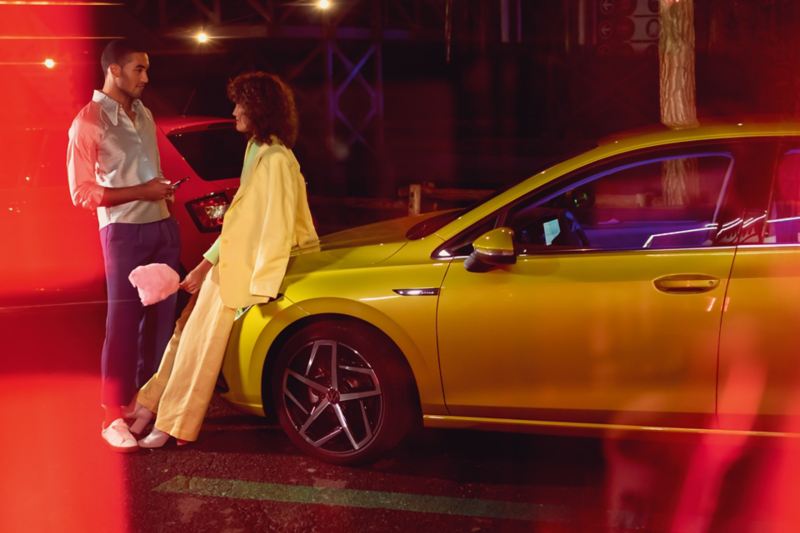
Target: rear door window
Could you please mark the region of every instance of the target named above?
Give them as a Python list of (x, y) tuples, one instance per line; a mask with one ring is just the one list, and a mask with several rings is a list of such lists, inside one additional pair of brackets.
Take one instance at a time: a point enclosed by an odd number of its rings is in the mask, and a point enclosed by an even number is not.
[(181, 130), (177, 132), (170, 133), (167, 137), (192, 168), (203, 180), (214, 181), (240, 177), (246, 143), (246, 137), (234, 129), (234, 125), (228, 123), (197, 130)]
[(783, 151), (777, 162), (773, 188), (772, 198), (767, 214), (763, 240), (763, 244), (800, 244), (800, 145)]

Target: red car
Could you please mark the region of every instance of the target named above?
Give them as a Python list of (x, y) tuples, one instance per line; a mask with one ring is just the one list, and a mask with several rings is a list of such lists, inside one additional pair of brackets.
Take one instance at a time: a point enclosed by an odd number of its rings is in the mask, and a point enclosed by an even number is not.
[(214, 240), (221, 229), (223, 215), (238, 187), (246, 143), (246, 138), (234, 129), (234, 120), (209, 117), (174, 117), (157, 120), (159, 131), (159, 145), (162, 169), (166, 177), (174, 181), (184, 177), (190, 178), (177, 189), (173, 212), (181, 230), (181, 262), (185, 268), (191, 269)]
[[(28, 127), (12, 131), (0, 131), (0, 159), (4, 162), (0, 183), (0, 248), (4, 254), (0, 295), (0, 306), (39, 305), (86, 302), (105, 302), (104, 275), (96, 215), (71, 205), (65, 163), (67, 128)], [(236, 131), (232, 120), (210, 117), (173, 117), (158, 119), (158, 140), (164, 177), (174, 181), (184, 177), (190, 178), (178, 189), (172, 209), (181, 231), (181, 261), (185, 268), (191, 269), (219, 233), (224, 212), (238, 185), (246, 139)]]

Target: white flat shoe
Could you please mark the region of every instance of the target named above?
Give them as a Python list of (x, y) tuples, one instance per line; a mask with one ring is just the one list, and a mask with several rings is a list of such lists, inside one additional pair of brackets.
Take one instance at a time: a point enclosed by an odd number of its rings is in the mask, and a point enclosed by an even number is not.
[(137, 442), (140, 447), (150, 449), (163, 447), (167, 443), (170, 438), (169, 434), (154, 427), (148, 435)]
[(119, 452), (126, 453), (134, 452), (138, 450), (138, 445), (136, 440), (131, 433), (127, 425), (121, 417), (113, 421), (105, 428), (101, 432), (101, 436), (112, 450)]

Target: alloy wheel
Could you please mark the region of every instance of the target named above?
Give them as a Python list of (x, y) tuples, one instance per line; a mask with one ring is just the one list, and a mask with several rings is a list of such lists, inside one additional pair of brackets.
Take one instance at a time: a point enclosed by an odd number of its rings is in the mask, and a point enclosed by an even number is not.
[(368, 446), (378, 432), (384, 412), (384, 400), (377, 374), (365, 358), (355, 349), (343, 343), (328, 339), (320, 339), (304, 344), (290, 356), (282, 376), (282, 390), (286, 414), (298, 435), (320, 452), (335, 455), (345, 455), (359, 452)]

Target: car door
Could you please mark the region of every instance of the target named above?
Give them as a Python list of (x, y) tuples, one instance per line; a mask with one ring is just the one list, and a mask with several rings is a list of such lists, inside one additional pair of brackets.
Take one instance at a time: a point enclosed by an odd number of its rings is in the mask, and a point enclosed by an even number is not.
[(515, 232), (516, 263), (479, 273), (467, 271), (462, 264), (476, 230), (445, 245), (454, 256), (442, 287), (438, 315), (438, 333), (442, 379), (448, 409), (451, 415), (588, 422), (703, 424), (715, 410), (718, 337), (725, 292), (735, 250), (735, 236), (740, 226), (735, 181), (755, 164), (744, 144), (714, 143), (648, 150), (611, 160), (551, 182), (503, 209), (487, 224), (510, 227)]
[[(800, 138), (785, 142), (777, 153), (771, 189), (758, 197), (764, 198), (763, 204), (748, 213), (747, 222), (732, 270), (721, 334), (720, 364), (719, 425), (725, 429), (800, 432), (800, 367), (797, 356), (800, 352), (800, 219)], [(757, 180), (766, 190), (770, 183), (769, 179)]]

